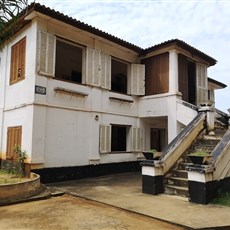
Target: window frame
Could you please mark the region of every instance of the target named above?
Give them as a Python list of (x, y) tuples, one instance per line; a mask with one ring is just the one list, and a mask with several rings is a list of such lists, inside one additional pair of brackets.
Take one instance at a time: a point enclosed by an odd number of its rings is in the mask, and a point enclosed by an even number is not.
[[(142, 152), (142, 133), (141, 128), (126, 124), (116, 124), (112, 123), (107, 125), (101, 124), (100, 127), (100, 134), (99, 139), (100, 145), (99, 150), (101, 154), (105, 154), (105, 153), (109, 154), (130, 153), (137, 153)], [(126, 127), (126, 151), (122, 150), (112, 151), (112, 127), (115, 126)]]
[[(77, 43), (75, 43), (73, 42), (60, 37), (57, 37), (56, 35), (55, 50), (54, 68), (54, 77), (52, 77), (56, 80), (67, 82), (75, 84), (79, 84), (82, 85), (86, 84), (86, 51), (86, 47)], [(59, 41), (67, 44), (81, 49), (82, 51), (82, 58), (81, 77), (81, 83), (79, 82), (74, 81), (70, 80), (63, 79), (61, 78), (57, 78), (56, 75), (56, 69), (57, 51), (57, 42)]]
[[(113, 124), (111, 124), (111, 153), (124, 153), (131, 152), (131, 127), (133, 126), (129, 125)], [(113, 142), (114, 144), (113, 137), (113, 128), (116, 128), (114, 127), (119, 128), (125, 128), (125, 149), (123, 149), (113, 150)], [(119, 136), (119, 133), (118, 134)]]
[[(121, 59), (111, 56), (111, 69), (110, 78), (111, 84), (110, 91), (117, 93), (128, 95), (130, 94), (130, 90), (131, 86), (130, 85), (131, 65), (130, 63)], [(113, 86), (112, 79), (112, 72), (113, 66), (112, 64), (113, 60), (117, 62), (119, 62), (123, 64), (126, 64), (127, 68), (126, 79), (126, 92), (124, 92), (118, 91), (113, 89), (112, 84)]]
[(9, 81), (10, 85), (12, 85), (16, 83), (25, 79), (26, 60), (26, 36), (25, 36), (11, 47), (11, 52), (10, 71), (10, 77)]

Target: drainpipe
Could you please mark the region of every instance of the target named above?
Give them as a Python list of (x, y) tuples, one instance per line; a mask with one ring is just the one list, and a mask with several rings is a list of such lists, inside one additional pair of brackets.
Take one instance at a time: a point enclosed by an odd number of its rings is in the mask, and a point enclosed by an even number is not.
[(230, 107), (228, 110), (229, 115), (228, 116), (228, 126), (230, 129)]
[[(7, 69), (9, 61), (8, 63), (7, 59), (8, 60), (9, 44), (6, 44), (6, 51), (5, 72), (3, 74), (4, 79), (3, 88), (3, 98), (2, 115), (1, 127), (2, 127), (1, 133), (0, 148), (0, 156), (3, 161), (3, 136), (4, 132), (5, 116), (5, 111), (4, 113), (6, 102), (6, 95), (7, 79)], [(2, 61), (1, 64), (3, 65)], [(1, 166), (2, 168), (2, 165)]]

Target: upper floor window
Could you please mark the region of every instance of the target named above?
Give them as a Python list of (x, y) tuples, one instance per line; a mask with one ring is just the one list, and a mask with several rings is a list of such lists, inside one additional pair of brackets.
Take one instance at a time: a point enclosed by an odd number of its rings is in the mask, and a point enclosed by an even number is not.
[(56, 40), (56, 53), (55, 74), (55, 78), (59, 79), (78, 83), (82, 83), (82, 60), (83, 52), (81, 47), (74, 45), (70, 43), (64, 42), (60, 40)]
[(111, 90), (114, 91), (127, 94), (127, 85), (128, 79), (127, 81), (128, 71), (128, 64), (114, 59), (112, 59), (111, 62)]
[(56, 79), (60, 79), (72, 82), (80, 83), (118, 92), (126, 94), (137, 95), (144, 95), (145, 75), (145, 66), (140, 64), (131, 64), (111, 57), (110, 55), (89, 47), (84, 47), (62, 39), (46, 32), (40, 31), (39, 36), (37, 64), (37, 70), (39, 74), (47, 76), (55, 77)]
[(25, 63), (26, 45), (26, 38), (24, 38), (21, 40), (13, 46), (12, 45), (11, 52), (11, 63), (10, 80), (10, 84), (13, 84), (25, 78)]

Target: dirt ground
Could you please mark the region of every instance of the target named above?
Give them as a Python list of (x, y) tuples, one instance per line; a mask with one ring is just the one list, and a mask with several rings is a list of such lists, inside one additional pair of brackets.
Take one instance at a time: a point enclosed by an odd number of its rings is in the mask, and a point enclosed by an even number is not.
[(183, 228), (148, 217), (140, 215), (120, 209), (99, 203), (68, 195), (55, 197), (45, 200), (0, 207), (0, 229), (45, 229), (54, 230), (69, 229), (75, 229), (79, 230), (84, 229), (90, 230), (91, 229), (108, 229), (115, 230), (120, 229), (124, 230), (135, 229), (183, 229)]

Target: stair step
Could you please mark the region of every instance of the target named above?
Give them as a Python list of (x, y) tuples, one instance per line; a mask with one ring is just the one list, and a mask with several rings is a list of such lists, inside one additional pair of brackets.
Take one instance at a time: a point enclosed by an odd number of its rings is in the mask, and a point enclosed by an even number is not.
[(192, 165), (194, 164), (190, 163), (184, 163), (182, 162), (178, 165), (178, 169), (181, 170), (185, 170), (187, 166)]
[(186, 178), (173, 177), (170, 177), (166, 178), (166, 184), (169, 185), (181, 186), (186, 187), (188, 186), (188, 179)]
[(185, 187), (170, 185), (165, 185), (165, 193), (168, 194), (181, 196), (186, 197), (188, 197), (188, 189), (189, 188)]
[(203, 151), (209, 153), (210, 153), (214, 150), (215, 146), (209, 147), (211, 146), (195, 146), (193, 150), (190, 152), (197, 151)]
[(207, 139), (199, 139), (196, 144), (197, 145), (201, 145), (199, 144), (204, 145), (213, 145), (214, 146), (218, 144), (221, 138), (218, 138), (214, 137), (216, 138), (207, 135), (207, 138), (206, 136)]
[(206, 142), (206, 140), (213, 141), (218, 141), (219, 142), (222, 138), (222, 136), (217, 135), (219, 136), (213, 135), (215, 136), (209, 135), (203, 135), (203, 138)]
[(187, 178), (188, 176), (188, 172), (186, 170), (174, 169), (172, 170), (172, 174), (174, 177)]

